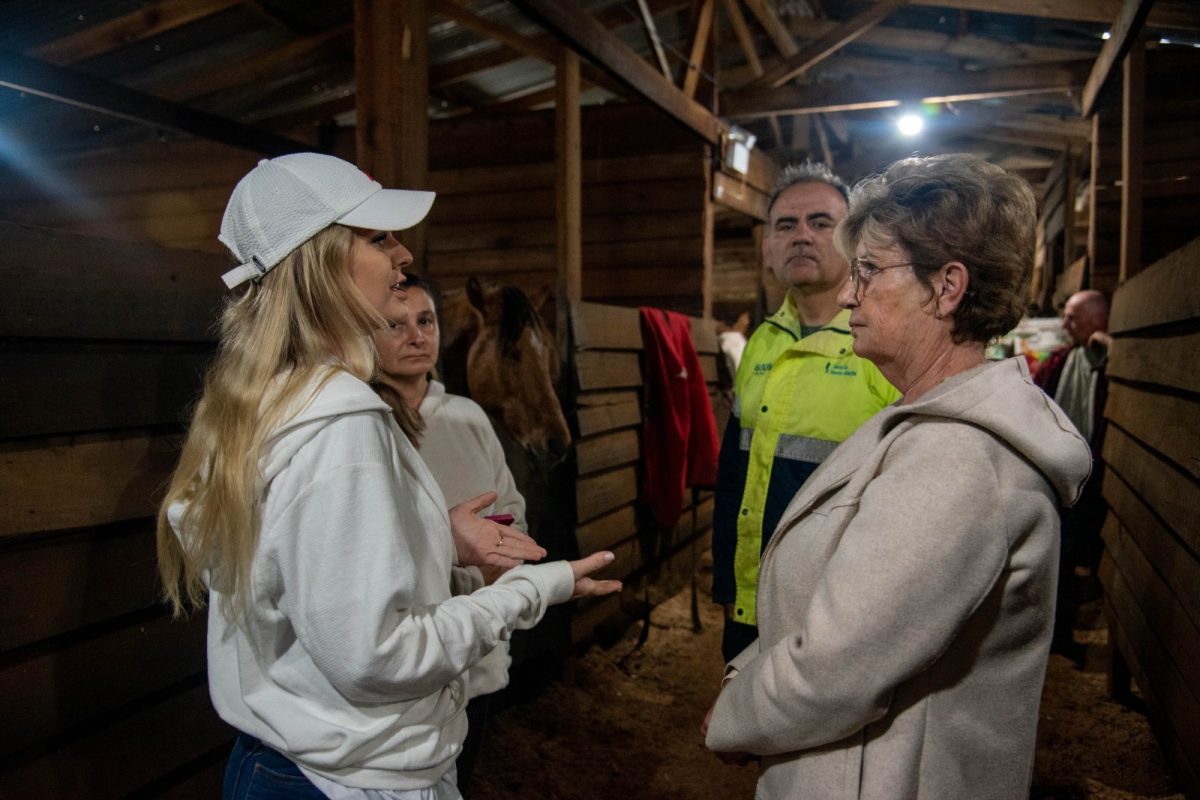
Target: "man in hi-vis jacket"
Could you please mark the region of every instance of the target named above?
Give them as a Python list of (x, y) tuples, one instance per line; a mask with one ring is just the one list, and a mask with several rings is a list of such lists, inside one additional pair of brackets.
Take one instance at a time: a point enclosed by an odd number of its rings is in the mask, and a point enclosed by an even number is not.
[(849, 275), (849, 266), (833, 245), (833, 230), (848, 211), (848, 188), (823, 165), (807, 163), (782, 169), (768, 200), (768, 219), (762, 242), (762, 262), (788, 290), (782, 306), (759, 326), (745, 347), (734, 384), (736, 402), (721, 444), (716, 489), (713, 537), (714, 581), (712, 598), (726, 608), (722, 653), (727, 662), (756, 638), (756, 591), (760, 555), (788, 503), (821, 461), (868, 418), (900, 396), (873, 364), (854, 355), (847, 311), (837, 305), (837, 294)]

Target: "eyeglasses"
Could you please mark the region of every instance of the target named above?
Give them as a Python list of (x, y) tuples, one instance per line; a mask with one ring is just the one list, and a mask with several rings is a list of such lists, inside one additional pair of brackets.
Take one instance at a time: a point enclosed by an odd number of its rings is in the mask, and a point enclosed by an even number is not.
[(860, 293), (878, 273), (897, 268), (914, 266), (914, 262), (903, 262), (880, 266), (864, 259), (854, 258), (850, 262), (850, 273), (856, 295)]

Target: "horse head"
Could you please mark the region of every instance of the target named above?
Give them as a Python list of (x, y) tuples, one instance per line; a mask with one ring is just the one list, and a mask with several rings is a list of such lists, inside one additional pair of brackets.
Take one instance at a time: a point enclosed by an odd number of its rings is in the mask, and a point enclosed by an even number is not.
[[(458, 360), (465, 368), (465, 382), (468, 394), (487, 411), (499, 417), (515, 438), (525, 447), (532, 450), (565, 450), (572, 440), (555, 389), (559, 374), (559, 359), (554, 340), (530, 298), (518, 288), (509, 286), (485, 286), (472, 276), (467, 282), (464, 302), (447, 294), (443, 312), (443, 329), (450, 346), (446, 351), (446, 362), (455, 361), (452, 347), (458, 350)], [(447, 382), (452, 380), (453, 365), (447, 365)], [(465, 347), (465, 358), (460, 357)]]

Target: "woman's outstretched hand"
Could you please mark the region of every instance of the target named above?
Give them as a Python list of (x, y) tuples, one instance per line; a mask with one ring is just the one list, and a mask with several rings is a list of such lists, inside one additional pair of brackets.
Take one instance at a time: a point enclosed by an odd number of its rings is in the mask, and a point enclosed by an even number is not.
[(545, 557), (546, 551), (527, 535), (515, 528), (479, 517), (478, 513), (496, 501), (496, 492), (488, 492), (480, 496), (455, 506), (449, 510), (451, 529), (458, 565), (469, 566), (511, 568), (527, 561), (536, 561)]
[(621, 580), (596, 580), (588, 576), (608, 565), (614, 560), (614, 555), (607, 551), (600, 551), (575, 561), (570, 562), (575, 578), (575, 587), (572, 598), (606, 595), (620, 590), (622, 586)]

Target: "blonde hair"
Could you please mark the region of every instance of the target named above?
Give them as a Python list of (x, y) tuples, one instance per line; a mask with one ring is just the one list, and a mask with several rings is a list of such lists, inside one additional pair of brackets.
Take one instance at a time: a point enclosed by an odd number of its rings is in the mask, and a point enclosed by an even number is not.
[[(353, 233), (347, 228), (333, 224), (303, 243), (257, 283), (227, 301), (220, 319), (219, 349), (206, 375), (203, 391), (157, 519), (158, 564), (165, 596), (177, 617), (204, 605), (206, 586), (222, 593), (221, 612), (231, 616), (246, 608), (252, 562), (259, 535), (260, 452), (267, 437), (283, 420), (284, 414), (306, 400), (298, 394), (318, 376), (322, 385), (340, 369), (368, 382), (375, 374), (376, 360), (370, 333), (383, 322), (354, 285), (349, 267)], [(188, 503), (177, 538), (168, 519), (168, 508), (179, 502)]]

